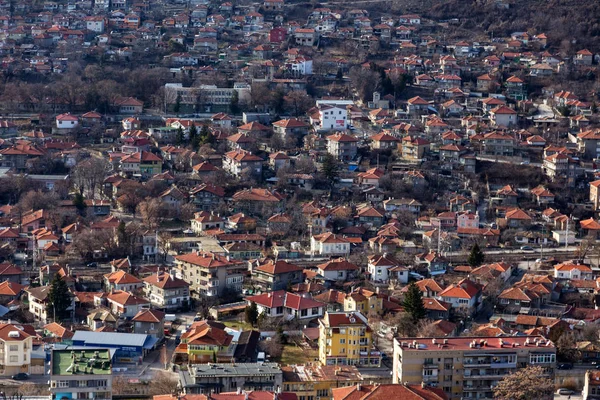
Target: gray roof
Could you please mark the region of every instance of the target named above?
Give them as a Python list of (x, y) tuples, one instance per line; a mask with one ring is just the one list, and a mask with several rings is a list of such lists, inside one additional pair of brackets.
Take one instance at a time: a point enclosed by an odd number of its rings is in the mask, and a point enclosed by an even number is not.
[(72, 339), (74, 342), (81, 341), (94, 345), (105, 345), (114, 347), (115, 345), (122, 346), (128, 346), (143, 347), (149, 336), (150, 335), (144, 334), (110, 332), (76, 331)]
[(283, 374), (278, 363), (264, 363), (244, 363), (228, 364), (224, 363), (212, 364), (214, 363), (197, 365), (193, 367), (192, 375), (196, 377), (200, 377), (204, 376), (208, 377), (223, 376), (262, 376), (265, 374)]

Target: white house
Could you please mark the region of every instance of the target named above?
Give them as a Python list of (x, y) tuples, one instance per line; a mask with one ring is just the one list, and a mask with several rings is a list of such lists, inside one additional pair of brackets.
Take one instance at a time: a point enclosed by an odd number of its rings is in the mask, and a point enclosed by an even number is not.
[(574, 279), (579, 280), (591, 280), (593, 277), (591, 268), (589, 266), (582, 264), (578, 264), (571, 261), (569, 261), (559, 264), (554, 267), (554, 277), (560, 279), (566, 279), (570, 280)]
[(457, 215), (457, 228), (479, 228), (479, 218), (478, 214), (468, 212), (466, 213), (462, 213)]
[(344, 281), (352, 277), (357, 275), (360, 269), (359, 267), (343, 258), (339, 258), (317, 266), (317, 270), (319, 275), (323, 276), (326, 280), (333, 281)]
[(286, 292), (282, 290), (246, 297), (247, 304), (256, 303), (259, 314), (263, 314), (269, 317), (282, 317), (288, 320), (295, 319), (309, 319), (322, 317), (326, 309), (326, 304), (298, 294)]
[(331, 105), (318, 105), (318, 111), (310, 117), (311, 122), (316, 129), (321, 131), (338, 130), (343, 130), (347, 128), (349, 123), (348, 118), (348, 112), (345, 106)]
[(448, 287), (440, 292), (437, 299), (451, 304), (453, 308), (464, 311), (468, 314), (472, 314), (478, 309), (481, 304), (481, 286), (478, 284), (468, 279), (464, 279), (456, 284), (448, 286)]
[(101, 16), (89, 16), (85, 18), (87, 30), (98, 33), (104, 33), (105, 27), (105, 22), (103, 17)]
[(494, 126), (501, 126), (508, 127), (514, 125), (516, 125), (517, 121), (517, 112), (506, 106), (502, 105), (495, 108), (490, 111), (490, 118)]
[(330, 232), (312, 236), (311, 239), (311, 254), (316, 254), (324, 256), (347, 256), (350, 252), (350, 242), (345, 238)]
[(79, 118), (70, 114), (71, 113), (63, 113), (65, 114), (61, 114), (56, 117), (56, 124), (57, 128), (62, 129), (71, 129), (76, 128), (79, 124)]
[(368, 259), (367, 269), (370, 275), (370, 280), (376, 282), (386, 282), (390, 279), (396, 279), (403, 283), (408, 283), (408, 270), (404, 268), (397, 269), (393, 268), (400, 266), (400, 262), (392, 256), (385, 254), (382, 255), (371, 255)]

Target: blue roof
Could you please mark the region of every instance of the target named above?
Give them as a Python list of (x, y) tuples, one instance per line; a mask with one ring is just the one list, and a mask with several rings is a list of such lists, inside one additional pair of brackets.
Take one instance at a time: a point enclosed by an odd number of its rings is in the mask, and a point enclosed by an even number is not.
[(143, 347), (146, 342), (152, 336), (145, 334), (111, 332), (100, 332), (80, 331), (76, 331), (72, 339), (73, 342), (83, 342), (90, 345), (104, 345), (112, 347), (123, 346)]

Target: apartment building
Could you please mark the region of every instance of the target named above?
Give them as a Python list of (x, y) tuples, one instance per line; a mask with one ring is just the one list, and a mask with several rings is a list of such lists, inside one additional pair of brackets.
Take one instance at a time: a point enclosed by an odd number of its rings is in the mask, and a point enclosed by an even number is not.
[(108, 400), (112, 399), (112, 372), (110, 351), (106, 349), (91, 349), (87, 350), (53, 350), (51, 357), (50, 385), (51, 399), (69, 399)]
[(240, 261), (230, 260), (226, 257), (207, 252), (197, 252), (181, 255), (176, 257), (176, 272), (177, 276), (185, 281), (189, 284), (192, 295), (201, 296), (217, 296), (222, 295), (227, 288), (241, 293), (242, 284), (248, 267)]
[(250, 363), (224, 364), (212, 363), (195, 365), (185, 371), (179, 371), (179, 386), (182, 390), (184, 394), (206, 394), (233, 391), (239, 389), (247, 391), (263, 390), (270, 391), (276, 391), (281, 389), (282, 381), (282, 371), (278, 363)]
[(342, 161), (349, 161), (353, 160), (356, 156), (357, 152), (357, 147), (358, 139), (354, 136), (339, 132), (333, 135), (327, 136), (327, 152)]
[(422, 383), (443, 389), (450, 399), (472, 399), (493, 398), (492, 388), (505, 376), (529, 365), (538, 365), (544, 368), (544, 374), (553, 379), (556, 359), (556, 349), (553, 343), (541, 336), (514, 336), (510, 337), (467, 337), (445, 338), (398, 338), (394, 340), (393, 375), (393, 383), (418, 384)]
[(365, 316), (359, 312), (327, 312), (323, 318), (319, 320), (319, 360), (322, 365), (353, 365), (377, 367), (381, 365), (381, 353), (373, 349), (373, 334)]
[(144, 279), (144, 291), (146, 296), (154, 307), (167, 311), (184, 309), (185, 310), (189, 307), (190, 303), (189, 283), (174, 276), (174, 274), (160, 273), (149, 276)]
[[(0, 324), (0, 376), (9, 376), (22, 372), (29, 373), (33, 373), (32, 366), (31, 354), (33, 338), (35, 332), (33, 328), (29, 325), (30, 330), (26, 331), (25, 326), (10, 324)], [(40, 372), (43, 373), (43, 365)]]

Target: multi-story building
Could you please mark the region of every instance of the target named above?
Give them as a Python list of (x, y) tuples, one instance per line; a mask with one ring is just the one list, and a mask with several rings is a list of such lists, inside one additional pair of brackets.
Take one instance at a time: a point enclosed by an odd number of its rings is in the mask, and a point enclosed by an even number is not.
[(348, 117), (348, 112), (345, 106), (339, 106), (327, 104), (318, 105), (318, 111), (310, 117), (311, 122), (317, 131), (344, 130), (348, 127), (349, 122)]
[(343, 133), (337, 133), (333, 135), (327, 136), (327, 152), (342, 161), (349, 161), (353, 160), (356, 156), (357, 152), (357, 147), (358, 139), (354, 136)]
[(574, 186), (578, 177), (583, 173), (583, 169), (579, 166), (578, 162), (568, 155), (561, 153), (555, 153), (544, 158), (543, 163), (543, 171), (552, 181), (563, 180), (570, 187)]
[(512, 156), (514, 152), (515, 141), (513, 137), (509, 135), (504, 134), (497, 132), (491, 132), (484, 135), (482, 142), (483, 144), (483, 150), (484, 154), (490, 155), (507, 156)]
[(582, 153), (582, 157), (586, 159), (590, 159), (598, 158), (600, 154), (600, 130), (590, 130), (592, 129), (579, 133), (577, 136), (578, 151)]
[(332, 389), (353, 386), (361, 383), (364, 378), (355, 366), (324, 366), (314, 363), (314, 364), (283, 366), (283, 391), (295, 393), (299, 398), (321, 400), (329, 400), (332, 396)]
[(144, 289), (145, 295), (150, 301), (153, 306), (165, 311), (174, 310), (187, 309), (190, 304), (190, 293), (189, 288), (190, 284), (182, 279), (175, 277), (174, 274), (161, 273), (150, 275), (144, 279)]
[[(11, 324), (0, 324), (0, 362), (2, 366), (0, 368), (0, 376), (10, 376), (21, 372), (28, 373), (32, 373), (32, 363), (31, 354), (33, 338), (35, 332), (33, 328), (27, 333), (23, 326)], [(43, 363), (42, 363), (40, 372), (43, 373)]]
[(582, 393), (582, 398), (585, 400), (600, 400), (600, 372), (591, 370), (587, 370), (585, 376), (584, 387)]
[(373, 342), (372, 331), (367, 322), (367, 318), (359, 312), (337, 312), (331, 313), (327, 312), (323, 318), (319, 320), (319, 360), (322, 365), (354, 365), (378, 367), (381, 363), (381, 354), (377, 351), (373, 351)]
[(176, 257), (177, 276), (188, 283), (193, 294), (197, 296), (207, 296), (209, 297), (222, 295), (225, 290), (229, 289), (237, 292), (241, 292), (242, 284), (247, 271), (247, 266), (240, 261), (230, 260), (223, 256), (207, 252), (198, 252), (200, 251), (182, 255)]
[(600, 208), (600, 180), (595, 180), (597, 181), (590, 182), (590, 188), (589, 199), (593, 204), (594, 210), (599, 210)]
[(169, 83), (165, 85), (166, 108), (172, 111), (178, 104), (180, 113), (195, 112), (206, 112), (227, 111), (235, 93), (240, 104), (244, 104), (250, 102), (250, 85), (242, 82), (235, 82), (233, 88), (220, 88), (215, 85), (202, 85), (195, 87), (184, 87), (178, 83)]
[(90, 349), (88, 350), (53, 350), (51, 356), (50, 389), (52, 399), (77, 399), (108, 400), (112, 399), (112, 372), (110, 351), (106, 349)]
[(282, 384), (282, 371), (278, 363), (252, 363), (222, 364), (214, 363), (194, 365), (187, 370), (179, 372), (179, 385), (185, 394), (203, 394), (228, 392), (239, 388), (246, 391), (252, 391), (256, 390), (261, 391), (276, 391), (280, 389)]
[(510, 337), (466, 337), (444, 338), (398, 338), (394, 340), (393, 375), (394, 383), (417, 384), (423, 383), (443, 389), (450, 399), (473, 399), (494, 398), (492, 389), (504, 376), (529, 365), (538, 365), (544, 368), (544, 374), (549, 377), (553, 377), (556, 360), (556, 349), (553, 343), (541, 336), (512, 336)]

